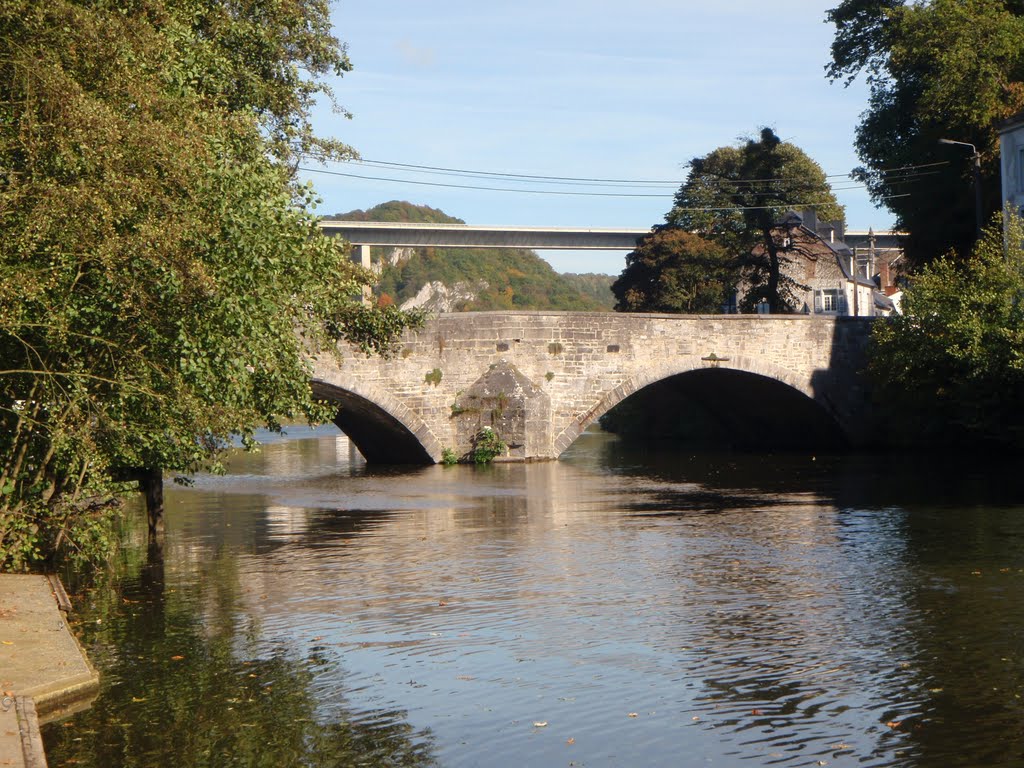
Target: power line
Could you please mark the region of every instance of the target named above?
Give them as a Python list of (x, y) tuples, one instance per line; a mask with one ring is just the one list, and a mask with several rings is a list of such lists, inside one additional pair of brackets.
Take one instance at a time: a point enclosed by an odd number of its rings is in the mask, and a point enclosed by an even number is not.
[[(392, 168), (439, 174), (498, 179), (513, 179), (526, 181), (569, 182), (591, 184), (660, 186), (665, 185), (680, 186), (680, 180), (653, 179), (625, 179), (524, 174), (466, 169), (369, 159), (358, 159), (353, 162), (372, 167)], [(869, 173), (873, 175), (906, 174), (906, 172), (924, 168), (932, 168), (949, 165), (951, 161), (939, 161), (930, 163), (884, 168)], [(765, 178), (763, 179), (728, 179), (729, 183), (741, 183), (750, 184), (788, 181), (781, 178)], [(845, 173), (827, 174), (824, 178), (853, 178), (853, 171)], [(302, 153), (305, 157), (323, 162), (331, 160), (321, 155)]]
[[(640, 188), (676, 188), (683, 182), (651, 182), (618, 180), (620, 181), (578, 180), (559, 180), (542, 177), (531, 178), (497, 174), (486, 174), (482, 172), (472, 172), (450, 171), (427, 169), (414, 169), (414, 173), (459, 177), (474, 179), (504, 181), (511, 183), (520, 183), (541, 184), (565, 186), (586, 186)], [(362, 166), (386, 169), (393, 169), (392, 165), (367, 161), (356, 161)]]
[[(580, 191), (527, 189), (446, 183), (359, 174), (300, 166), (299, 170), (311, 173), (367, 180), (435, 187), (511, 193), (568, 196), (614, 197), (625, 198), (665, 198), (671, 196), (669, 192), (659, 193), (587, 192)], [(783, 190), (761, 191), (748, 190), (737, 193), (750, 196), (762, 196), (780, 193)], [(865, 189), (866, 185), (862, 183), (853, 186), (832, 188), (832, 192), (839, 192)], [(915, 179), (908, 176), (890, 183), (912, 183)], [(742, 210), (744, 207), (730, 207), (729, 210)], [(760, 206), (764, 208), (780, 206)], [(918, 174), (922, 176), (931, 174)], [(760, 208), (756, 206), (749, 209)]]
[(671, 195), (665, 193), (659, 194), (648, 193), (640, 194), (608, 192), (604, 193), (551, 190), (538, 190), (492, 187), (411, 180), (372, 176), (320, 169), (309, 168), (301, 166), (297, 169), (305, 172), (378, 181), (382, 181), (436, 187), (451, 188), (524, 194), (535, 194), (569, 196), (623, 197), (638, 198), (663, 198)]
[(576, 182), (593, 182), (611, 184), (627, 184), (680, 185), (680, 180), (650, 179), (618, 179), (522, 174), (461, 169), (395, 162), (379, 160), (361, 159), (355, 162), (370, 163), (381, 166), (419, 170), (427, 170), (448, 173), (478, 175), (529, 180), (542, 180)]
[[(453, 188), (512, 193), (569, 196), (578, 196), (662, 198), (667, 196), (662, 194), (640, 194), (584, 192), (549, 190), (536, 190), (464, 185), (369, 176), (322, 169), (314, 169), (300, 166), (298, 170), (313, 173), (362, 179), (447, 188)], [(784, 205), (700, 207), (677, 208), (678, 211), (699, 212), (716, 212), (758, 210), (766, 210), (783, 207), (792, 208), (814, 208), (832, 204), (832, 201), (824, 201), (789, 203)], [(904, 194), (882, 196), (877, 199), (890, 199), (910, 196), (908, 192)]]

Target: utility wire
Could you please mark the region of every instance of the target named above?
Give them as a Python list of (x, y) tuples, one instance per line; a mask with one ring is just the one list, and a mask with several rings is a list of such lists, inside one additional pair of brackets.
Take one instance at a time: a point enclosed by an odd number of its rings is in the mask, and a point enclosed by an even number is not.
[[(638, 185), (649, 185), (653, 186), (670, 185), (677, 187), (682, 183), (678, 180), (654, 179), (623, 179), (519, 174), (454, 168), (368, 159), (349, 161), (373, 167), (404, 169), (419, 172), (499, 179), (515, 179), (529, 181), (568, 182), (582, 182), (587, 184)], [(886, 168), (871, 172), (872, 175), (901, 174), (923, 168), (932, 168), (949, 165), (951, 161), (938, 161), (930, 163)], [(741, 179), (727, 180), (731, 183), (763, 183), (788, 181), (781, 178), (765, 178), (763, 179)], [(305, 157), (323, 162), (334, 161), (322, 155), (302, 153)], [(837, 174), (827, 174), (825, 178), (853, 178), (853, 172)]]
[[(631, 198), (663, 198), (671, 196), (671, 192), (653, 193), (592, 192), (561, 190), (524, 189), (448, 183), (375, 176), (299, 166), (298, 170), (305, 172), (367, 180), (435, 187), (511, 193), (563, 196), (581, 196)], [(782, 189), (766, 191), (744, 190), (736, 193), (751, 196), (763, 196), (782, 193)], [(865, 185), (859, 184), (853, 186), (832, 188), (836, 192), (865, 189)], [(891, 183), (912, 183), (913, 179), (900, 179)], [(743, 209), (736, 207), (728, 210), (738, 210)], [(892, 196), (879, 198), (886, 199)]]
[[(385, 181), (406, 184), (413, 184), (426, 186), (524, 194), (534, 194), (568, 196), (579, 196), (664, 198), (665, 194), (643, 194), (583, 192), (550, 190), (533, 190), (453, 184), (369, 176), (322, 169), (316, 169), (300, 166), (298, 170), (313, 173), (378, 181)], [(757, 210), (765, 210), (782, 207), (778, 205), (765, 205), (763, 206), (733, 206), (711, 207), (677, 208), (678, 211), (701, 212), (711, 212)], [(811, 202), (791, 203), (784, 207), (801, 208), (813, 208), (831, 204), (831, 200)], [(882, 196), (878, 199), (888, 199), (911, 196), (908, 194)]]
[(567, 196), (622, 197), (639, 198), (666, 198), (667, 193), (656, 194), (652, 193), (636, 194), (631, 193), (566, 191), (554, 190), (536, 190), (481, 186), (422, 181), (363, 175), (323, 169), (316, 169), (300, 166), (298, 170), (312, 173), (353, 178), (437, 187), (526, 194), (537, 194)]

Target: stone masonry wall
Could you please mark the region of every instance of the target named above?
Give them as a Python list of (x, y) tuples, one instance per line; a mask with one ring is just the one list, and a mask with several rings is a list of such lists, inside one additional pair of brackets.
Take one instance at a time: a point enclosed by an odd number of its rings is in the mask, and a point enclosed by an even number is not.
[(429, 320), (423, 329), (405, 335), (399, 354), (392, 359), (368, 358), (351, 349), (344, 349), (341, 365), (326, 355), (316, 362), (313, 380), (354, 393), (380, 406), (408, 428), (436, 461), (444, 448), (465, 452), (452, 405), (493, 367), (505, 360), (548, 397), (550, 418), (532, 420), (527, 459), (557, 458), (591, 422), (625, 397), (660, 379), (708, 366), (730, 368), (769, 377), (790, 386), (821, 404), (855, 443), (865, 441), (871, 429), (860, 374), (871, 323), (868, 319), (757, 315), (689, 316), (609, 313), (489, 312), (445, 314)]

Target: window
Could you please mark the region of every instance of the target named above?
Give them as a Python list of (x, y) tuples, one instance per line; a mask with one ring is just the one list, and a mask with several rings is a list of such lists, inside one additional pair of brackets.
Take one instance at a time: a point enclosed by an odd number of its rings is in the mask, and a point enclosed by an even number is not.
[(815, 313), (839, 313), (840, 303), (839, 291), (836, 289), (823, 289), (815, 292)]

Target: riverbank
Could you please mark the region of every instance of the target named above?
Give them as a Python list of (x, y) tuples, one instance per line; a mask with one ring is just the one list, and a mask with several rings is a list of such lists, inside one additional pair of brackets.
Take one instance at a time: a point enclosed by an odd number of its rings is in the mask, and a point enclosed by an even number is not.
[(0, 766), (46, 766), (37, 725), (89, 705), (97, 692), (99, 678), (67, 623), (67, 614), (71, 607), (58, 579), (39, 575), (0, 574)]

